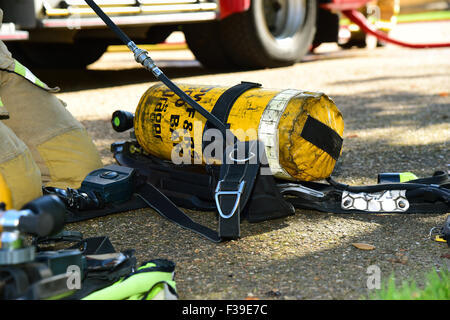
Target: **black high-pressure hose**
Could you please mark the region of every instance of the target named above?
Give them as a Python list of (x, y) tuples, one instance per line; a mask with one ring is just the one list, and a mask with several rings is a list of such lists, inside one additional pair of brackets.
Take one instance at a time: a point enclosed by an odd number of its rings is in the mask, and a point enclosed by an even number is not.
[(144, 66), (147, 70), (151, 71), (156, 78), (162, 82), (184, 101), (192, 107), (209, 121), (211, 124), (222, 132), (225, 137), (226, 126), (215, 116), (209, 112), (184, 92), (163, 73), (156, 65), (145, 50), (140, 49), (103, 11), (93, 0), (84, 0), (105, 23), (135, 55), (135, 60)]

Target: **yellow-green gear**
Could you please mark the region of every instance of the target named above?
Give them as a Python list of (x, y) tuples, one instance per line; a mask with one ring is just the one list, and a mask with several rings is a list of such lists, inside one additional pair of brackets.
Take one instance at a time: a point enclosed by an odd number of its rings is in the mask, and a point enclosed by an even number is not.
[(172, 261), (157, 259), (145, 263), (134, 272), (118, 281), (110, 286), (92, 293), (81, 300), (151, 300), (155, 299), (163, 293), (165, 294), (164, 299), (177, 299), (175, 280), (173, 280), (173, 272), (175, 265)]
[(59, 91), (59, 88), (51, 88), (34, 75), (32, 72), (18, 61), (14, 59), (14, 72), (19, 75), (23, 77), (32, 83), (46, 90), (51, 92), (55, 92)]
[(403, 172), (399, 174), (400, 183), (401, 183), (413, 180), (418, 179), (418, 178), (414, 173), (408, 172)]
[[(2, 122), (14, 133), (17, 138), (25, 143), (31, 153), (32, 158), (39, 168), (42, 181), (44, 185), (60, 188), (79, 188), (81, 183), (88, 173), (103, 166), (97, 149), (82, 124), (74, 118), (64, 106), (63, 102), (43, 87), (40, 81), (34, 80), (26, 68), (17, 62), (15, 68), (17, 72), (0, 72), (1, 79), (0, 94), (9, 114), (9, 120)], [(6, 177), (14, 198), (17, 194), (7, 176)], [(0, 157), (0, 165), (5, 157)], [(3, 140), (0, 145), (4, 144)], [(21, 180), (25, 180), (22, 176)]]

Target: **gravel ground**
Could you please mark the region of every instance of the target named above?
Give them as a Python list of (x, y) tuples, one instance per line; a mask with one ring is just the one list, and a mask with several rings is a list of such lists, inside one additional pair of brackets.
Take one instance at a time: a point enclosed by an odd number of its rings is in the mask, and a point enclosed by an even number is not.
[[(149, 208), (69, 225), (67, 229), (80, 230), (85, 236), (108, 235), (117, 249), (135, 248), (140, 262), (155, 258), (166, 258), (176, 262), (176, 281), (181, 299), (243, 299), (249, 297), (261, 299), (357, 299), (367, 296), (367, 267), (377, 265), (381, 270), (382, 281), (395, 274), (397, 281), (415, 279), (421, 287), (424, 282), (424, 273), (432, 268), (449, 268), (449, 247), (426, 239), (430, 228), (443, 223), (446, 215), (427, 214), (413, 215), (389, 214), (332, 214), (300, 210), (288, 218), (255, 224), (242, 223), (242, 239), (219, 244), (213, 244), (161, 218)], [(230, 73), (209, 71), (202, 68), (187, 50), (167, 52), (155, 51), (152, 55), (168, 76), (178, 82), (205, 84), (233, 85), (243, 80), (258, 82), (269, 88), (294, 88), (325, 92), (334, 100), (344, 116), (345, 124), (343, 152), (333, 176), (341, 182), (355, 185), (375, 183), (378, 172), (411, 171), (420, 176), (429, 176), (437, 169), (444, 169), (450, 161), (450, 49), (412, 50), (389, 46), (372, 50), (357, 49), (342, 51), (332, 45), (322, 45), (316, 54), (306, 57), (304, 62), (291, 67)], [(105, 165), (114, 162), (108, 148), (113, 141), (128, 139), (127, 134), (114, 133), (109, 123), (111, 113), (117, 109), (134, 110), (142, 94), (154, 81), (151, 75), (135, 65), (129, 53), (111, 52), (84, 71), (35, 71), (45, 82), (62, 87), (58, 97), (67, 102), (69, 109), (88, 129), (100, 151)], [(450, 38), (450, 22), (400, 25), (393, 34), (399, 38), (423, 42)], [(188, 212), (195, 220), (216, 229), (215, 213)], [(355, 241), (375, 245), (375, 250), (365, 251), (351, 246)]]

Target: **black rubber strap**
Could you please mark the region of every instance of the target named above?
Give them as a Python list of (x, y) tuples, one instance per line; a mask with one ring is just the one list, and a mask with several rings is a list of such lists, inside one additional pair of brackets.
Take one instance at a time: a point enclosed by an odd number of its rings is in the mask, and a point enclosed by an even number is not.
[[(368, 214), (373, 213), (377, 214), (382, 212), (372, 212), (368, 211), (343, 209), (341, 205), (342, 192), (345, 190), (355, 193), (375, 193), (390, 190), (406, 190), (406, 198), (408, 199), (410, 206), (403, 214), (414, 214), (419, 213), (423, 214), (444, 213), (449, 212), (450, 206), (450, 190), (443, 186), (437, 186), (422, 184), (400, 183), (370, 185), (364, 186), (350, 186), (338, 183), (332, 179), (328, 178), (327, 180), (330, 184), (319, 183), (315, 182), (302, 182), (297, 184), (301, 187), (305, 187), (324, 194), (320, 197), (311, 197), (308, 193), (302, 192), (295, 192), (284, 193), (292, 196), (284, 198), (298, 209), (318, 210), (322, 212), (343, 213), (361, 213)], [(398, 212), (384, 212), (387, 213), (400, 213)]]
[(24, 294), (30, 285), (28, 277), (26, 273), (23, 269), (8, 265), (0, 266), (0, 283), (2, 283), (2, 289), (0, 293), (0, 298), (3, 300), (11, 300), (19, 298), (20, 296)]
[[(220, 180), (215, 193), (217, 208), (219, 212), (219, 237), (223, 239), (236, 239), (240, 237), (240, 215), (241, 211), (245, 206), (249, 199), (258, 173), (260, 163), (258, 157), (258, 151), (253, 150), (256, 154), (256, 162), (251, 165), (248, 161), (238, 162), (229, 159), (230, 153), (234, 150), (245, 148), (245, 158), (249, 156), (250, 147), (249, 142), (241, 142), (237, 141), (231, 148), (225, 148), (223, 158), (225, 163), (221, 165), (220, 174)], [(243, 82), (228, 89), (222, 94), (216, 102), (210, 113), (215, 116), (220, 120), (229, 128), (227, 124), (228, 118), (232, 108), (237, 99), (245, 92), (253, 88), (261, 87), (261, 83)], [(208, 121), (205, 125), (203, 134), (214, 125)], [(227, 219), (222, 215), (232, 214)], [(203, 149), (207, 146), (203, 141)], [(258, 149), (257, 141), (254, 149)], [(242, 189), (241, 193), (238, 191)]]
[(336, 160), (339, 158), (342, 147), (343, 141), (339, 134), (329, 127), (321, 122), (310, 116), (308, 116), (302, 131), (301, 136), (303, 138), (317, 147), (329, 154), (332, 158)]
[[(220, 172), (220, 179), (215, 191), (216, 203), (219, 214), (219, 236), (223, 239), (236, 239), (240, 237), (240, 227), (241, 213), (249, 200), (260, 169), (260, 150), (264, 151), (264, 147), (262, 143), (256, 140), (237, 143), (227, 148), (224, 153), (224, 164), (221, 165)], [(245, 160), (240, 160), (238, 155), (240, 150), (246, 152), (242, 152)]]
[(216, 243), (221, 242), (221, 239), (216, 231), (214, 231), (202, 225), (195, 222), (182, 211), (178, 207), (156, 188), (152, 185), (147, 183), (139, 187), (135, 195), (142, 199), (144, 201), (159, 214), (163, 217), (175, 223), (184, 228), (195, 232)]
[(83, 236), (82, 233), (77, 231), (64, 230), (54, 235), (43, 237), (37, 237), (33, 238), (33, 245), (37, 246), (41, 244), (45, 244), (59, 242), (78, 242), (83, 240)]
[(241, 81), (241, 83), (232, 87), (228, 89), (220, 96), (215, 105), (211, 111), (211, 113), (224, 123), (227, 122), (228, 117), (232, 107), (235, 101), (245, 92), (250, 89), (254, 88), (261, 87), (261, 84), (250, 82)]
[(450, 180), (449, 174), (444, 171), (437, 171), (430, 177), (420, 178), (408, 181), (406, 182), (409, 183), (432, 184), (437, 185), (442, 185), (448, 183)]
[[(210, 113), (213, 115), (225, 124), (228, 120), (228, 117), (233, 106), (236, 100), (245, 92), (250, 89), (254, 88), (261, 87), (261, 84), (250, 82), (241, 81), (243, 82), (234, 86), (228, 89), (219, 97)], [(204, 128), (203, 135), (207, 129), (213, 128), (214, 126), (211, 122), (207, 121)], [(205, 146), (203, 142), (203, 150)]]

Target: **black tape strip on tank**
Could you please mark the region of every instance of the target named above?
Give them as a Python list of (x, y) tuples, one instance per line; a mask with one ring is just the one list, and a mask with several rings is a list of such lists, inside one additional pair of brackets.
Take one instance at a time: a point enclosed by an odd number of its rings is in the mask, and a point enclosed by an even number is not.
[(321, 122), (310, 116), (309, 115), (302, 130), (301, 137), (303, 138), (317, 147), (329, 154), (333, 159), (337, 160), (340, 154), (343, 142), (342, 137), (336, 132)]

